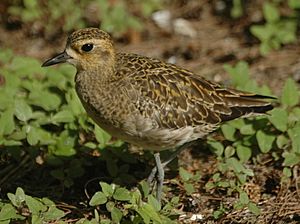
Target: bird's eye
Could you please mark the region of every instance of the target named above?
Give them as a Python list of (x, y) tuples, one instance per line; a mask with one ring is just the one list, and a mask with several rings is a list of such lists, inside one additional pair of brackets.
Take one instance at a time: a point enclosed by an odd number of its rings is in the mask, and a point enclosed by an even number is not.
[(93, 44), (84, 44), (81, 48), (84, 52), (88, 52), (92, 50), (94, 46)]

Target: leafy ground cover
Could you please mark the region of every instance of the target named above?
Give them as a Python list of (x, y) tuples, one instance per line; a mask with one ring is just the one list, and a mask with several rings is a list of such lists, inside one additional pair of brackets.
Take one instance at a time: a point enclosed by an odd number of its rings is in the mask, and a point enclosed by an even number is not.
[[(294, 23), (293, 17), (297, 17), (297, 1), (259, 1), (246, 10), (244, 1), (233, 1), (221, 11), (212, 3), (204, 1), (200, 3), (179, 1), (169, 5), (159, 1), (137, 4), (129, 10), (129, 1), (82, 1), (83, 6), (73, 8), (85, 16), (83, 9), (91, 4), (99, 4), (104, 12), (96, 19), (106, 24), (104, 28), (109, 29), (111, 24), (119, 24), (123, 29), (111, 28), (111, 32), (116, 33), (116, 42), (125, 49), (153, 56), (158, 56), (165, 59), (176, 57), (179, 63), (205, 76), (213, 75), (210, 79), (226, 82), (240, 89), (279, 97), (274, 103), (275, 107), (268, 116), (237, 120), (226, 123), (216, 132), (189, 149), (170, 165), (166, 179), (162, 206), (157, 202), (145, 180), (153, 165), (152, 156), (149, 152), (142, 155), (136, 153), (134, 148), (110, 136), (92, 122), (83, 109), (74, 91), (74, 68), (66, 65), (48, 69), (41, 68), (41, 57), (46, 57), (44, 52), (27, 50), (40, 40), (43, 49), (48, 48), (44, 40), (78, 27), (63, 21), (67, 10), (57, 4), (58, 14), (48, 28), (43, 26), (32, 36), (34, 25), (46, 15), (43, 10), (51, 10), (52, 5), (47, 9), (44, 1), (21, 1), (11, 5), (3, 1), (1, 9), (5, 8), (6, 18), (2, 18), (0, 39), (3, 44), (0, 53), (0, 223), (284, 223), (297, 223), (300, 219), (299, 165), (300, 159), (300, 95), (297, 76), (297, 54), (283, 61), (280, 51), (290, 55), (290, 48), (300, 49), (295, 43), (297, 35), (295, 25), (283, 25)], [(190, 40), (175, 33), (165, 33), (147, 20), (152, 11), (159, 8), (167, 8), (179, 17), (183, 17), (199, 28), (200, 39)], [(122, 22), (124, 8), (126, 16), (132, 16), (133, 24), (145, 24), (150, 33), (140, 30), (140, 26), (133, 26), (105, 19), (110, 12)], [(273, 29), (264, 37), (264, 30), (276, 26), (286, 26), (290, 35), (284, 36)], [(259, 9), (263, 23), (253, 25), (249, 15)], [(91, 21), (82, 16), (73, 22), (79, 26), (90, 25)], [(245, 45), (240, 36), (244, 31), (248, 31), (246, 36), (251, 39)], [(272, 76), (266, 76), (270, 67), (263, 69), (268, 63), (272, 63)], [(6, 25), (13, 23), (7, 18), (13, 19), (15, 30), (9, 31)], [(19, 34), (23, 38), (21, 44), (15, 44)], [(153, 48), (152, 37), (161, 44)], [(143, 7), (142, 14), (136, 14), (135, 9)], [(230, 13), (240, 18), (236, 20), (230, 19)], [(52, 48), (60, 48), (54, 40)], [(282, 63), (290, 65), (286, 70)], [(28, 56), (31, 52), (38, 57)], [(12, 36), (3, 41), (2, 37)], [(295, 45), (283, 46), (291, 42)], [(253, 71), (261, 71), (254, 76)], [(52, 26), (59, 21), (59, 26)], [(251, 32), (261, 41), (256, 40)]]

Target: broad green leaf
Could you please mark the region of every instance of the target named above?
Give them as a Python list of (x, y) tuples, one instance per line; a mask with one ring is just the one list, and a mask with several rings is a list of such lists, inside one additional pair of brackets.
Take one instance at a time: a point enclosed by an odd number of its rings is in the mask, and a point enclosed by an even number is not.
[(225, 138), (230, 141), (234, 141), (236, 140), (235, 135), (236, 129), (232, 126), (228, 124), (223, 124), (221, 127), (222, 132)]
[(270, 113), (271, 116), (268, 117), (270, 121), (275, 127), (277, 129), (280, 131), (285, 132), (287, 130), (288, 120), (288, 115), (287, 111), (281, 108), (274, 108)]
[(141, 189), (144, 196), (145, 197), (147, 197), (149, 195), (150, 191), (150, 187), (148, 183), (147, 182), (143, 180), (143, 181), (140, 182)]
[(51, 120), (54, 124), (59, 123), (67, 123), (72, 122), (74, 121), (74, 117), (71, 111), (65, 110), (61, 110), (63, 111), (60, 111), (53, 116), (52, 116)]
[(122, 218), (123, 214), (120, 209), (119, 209), (115, 207), (114, 207), (111, 212), (111, 215), (113, 223), (120, 223), (120, 222)]
[(110, 185), (104, 182), (100, 182), (100, 185), (102, 189), (103, 194), (104, 193), (106, 197), (112, 197), (114, 193), (115, 189), (116, 186), (113, 184)]
[(270, 23), (278, 21), (280, 19), (280, 15), (277, 8), (274, 4), (267, 2), (266, 1), (263, 5), (263, 12), (264, 16), (267, 21), (268, 22), (272, 22)]
[(259, 39), (262, 43), (266, 43), (271, 37), (273, 34), (273, 32), (267, 27), (263, 25), (252, 25), (250, 28), (250, 32)]
[(194, 184), (188, 183), (185, 182), (184, 184), (184, 188), (187, 194), (190, 195), (195, 192), (195, 189), (193, 185)]
[(76, 154), (76, 152), (74, 148), (76, 139), (76, 136), (69, 131), (68, 130), (64, 130), (60, 135), (57, 140), (56, 148), (54, 152), (55, 155), (62, 156), (71, 156), (75, 154)]
[(47, 209), (47, 208), (43, 203), (36, 199), (30, 196), (25, 195), (27, 196), (25, 198), (26, 205), (27, 205), (29, 209), (32, 214), (38, 214), (42, 211), (46, 211)]
[(227, 158), (226, 162), (229, 166), (232, 170), (233, 169), (234, 172), (239, 173), (245, 170), (245, 169), (241, 163), (241, 162), (236, 159), (237, 158), (232, 157), (228, 159)]
[(31, 214), (31, 223), (38, 224), (43, 224), (42, 218), (37, 214)]
[(18, 119), (25, 122), (32, 118), (32, 110), (31, 108), (25, 101), (21, 100), (16, 100), (15, 103), (15, 114)]
[(25, 200), (25, 194), (22, 188), (18, 187), (15, 194), (9, 193), (7, 195), (11, 202), (15, 207), (20, 207)]
[(26, 127), (28, 133), (27, 134), (27, 140), (30, 145), (36, 145), (39, 141), (40, 138), (39, 133), (37, 130), (37, 128), (33, 126), (29, 126), (28, 124), (27, 129)]
[(155, 210), (150, 204), (144, 204), (144, 205), (136, 210), (142, 217), (144, 222), (147, 224), (148, 222), (149, 224), (151, 219), (154, 223), (162, 224), (162, 221), (159, 215)]
[(241, 145), (237, 145), (236, 149), (237, 153), (238, 156), (241, 162), (243, 163), (249, 160), (251, 156), (252, 150), (251, 152), (251, 148)]
[(282, 135), (279, 135), (276, 139), (276, 143), (278, 147), (278, 148), (283, 149), (284, 146), (288, 144), (289, 140), (286, 136)]
[(256, 133), (256, 138), (260, 149), (263, 153), (267, 153), (268, 152), (272, 149), (272, 145), (274, 141), (276, 138), (276, 136), (268, 134), (260, 130)]
[(292, 176), (292, 172), (290, 168), (286, 167), (284, 167), (283, 171), (283, 175), (289, 178), (290, 177)]
[(295, 165), (300, 163), (300, 155), (299, 155), (294, 152), (284, 152), (282, 156), (285, 158), (283, 164), (284, 166), (288, 166), (291, 167)]
[(242, 191), (241, 193), (240, 191), (239, 200), (242, 204), (247, 205), (249, 202), (249, 198), (246, 192)]
[(96, 140), (98, 141), (100, 149), (101, 148), (102, 148), (106, 147), (107, 144), (111, 138), (111, 136), (101, 128), (99, 126), (95, 125), (94, 133), (95, 133)]
[(179, 174), (183, 181), (185, 182), (189, 180), (193, 177), (193, 174), (184, 169), (185, 168), (180, 167), (179, 170)]
[(299, 91), (295, 82), (293, 79), (289, 78), (285, 83), (285, 84), (282, 91), (281, 101), (283, 105), (292, 107), (293, 106), (297, 105), (299, 102)]
[(116, 203), (113, 201), (108, 201), (105, 206), (106, 206), (107, 211), (111, 212), (114, 207), (115, 207)]
[(222, 155), (224, 151), (224, 147), (220, 142), (212, 141), (208, 141), (208, 144), (213, 152), (218, 156), (222, 156)]
[(293, 152), (295, 152), (300, 155), (300, 122), (298, 122), (298, 125), (297, 125), (291, 129), (288, 130), (288, 134), (292, 141), (292, 148)]
[(226, 123), (233, 127), (237, 129), (241, 129), (242, 127), (246, 125), (246, 124), (244, 119), (237, 119), (233, 120)]
[(113, 194), (113, 198), (116, 200), (121, 201), (129, 201), (131, 198), (130, 192), (125, 188), (117, 188)]
[(273, 49), (272, 45), (271, 45), (269, 40), (265, 40), (267, 41), (262, 41), (262, 42), (259, 47), (260, 54), (263, 56), (265, 56)]
[(234, 67), (228, 64), (224, 65), (224, 69), (225, 69), (227, 73), (229, 73), (232, 79), (233, 83), (233, 85), (238, 87), (242, 89), (249, 79), (249, 67), (246, 61), (239, 61)]
[(259, 214), (260, 216), (261, 212), (259, 208), (260, 207), (256, 207), (258, 206), (252, 202), (249, 202), (248, 204), (248, 208), (253, 214), (258, 216)]
[(56, 110), (59, 106), (61, 103), (61, 98), (56, 94), (45, 89), (41, 91), (35, 91), (30, 93), (29, 96), (30, 103), (41, 107), (45, 110), (47, 111)]
[(241, 134), (246, 135), (251, 135), (255, 134), (255, 131), (253, 127), (253, 124), (247, 124), (243, 126), (243, 128), (242, 126), (240, 130)]
[(89, 203), (90, 206), (95, 206), (99, 205), (104, 204), (107, 202), (107, 198), (105, 194), (102, 192), (96, 192), (91, 199)]
[(288, 0), (288, 4), (290, 8), (295, 9), (300, 9), (300, 1), (298, 0)]
[(236, 150), (235, 149), (235, 148), (231, 146), (227, 146), (225, 149), (224, 153), (225, 157), (225, 158), (229, 158), (234, 155)]
[(50, 205), (47, 211), (47, 212), (44, 213), (43, 216), (46, 222), (47, 221), (53, 221), (60, 220), (63, 216), (64, 218), (65, 214), (64, 211), (61, 210), (55, 207), (55, 205)]
[(156, 198), (155, 199), (153, 195), (149, 195), (148, 198), (148, 202), (157, 212), (161, 210), (161, 205)]
[(15, 207), (12, 207), (14, 206), (10, 204), (6, 204), (1, 208), (0, 215), (0, 222), (6, 223), (4, 221), (8, 220), (9, 222), (14, 219), (20, 219), (22, 220), (26, 218), (24, 217), (23, 217), (17, 214), (17, 211)]
[(14, 130), (15, 128), (14, 115), (13, 117), (14, 111), (13, 113), (13, 108), (10, 108), (1, 114), (0, 115), (0, 136), (11, 134)]

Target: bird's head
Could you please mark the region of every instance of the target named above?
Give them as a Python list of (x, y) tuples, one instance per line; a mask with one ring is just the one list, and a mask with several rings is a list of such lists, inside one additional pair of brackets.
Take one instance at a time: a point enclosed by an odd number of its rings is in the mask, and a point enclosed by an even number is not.
[(68, 38), (65, 50), (63, 52), (44, 62), (42, 66), (44, 67), (66, 62), (70, 63), (76, 67), (78, 71), (87, 71), (91, 70), (94, 71), (98, 69), (103, 69), (106, 67), (113, 67), (115, 55), (114, 47), (113, 42), (109, 34), (97, 28), (86, 28), (75, 31)]

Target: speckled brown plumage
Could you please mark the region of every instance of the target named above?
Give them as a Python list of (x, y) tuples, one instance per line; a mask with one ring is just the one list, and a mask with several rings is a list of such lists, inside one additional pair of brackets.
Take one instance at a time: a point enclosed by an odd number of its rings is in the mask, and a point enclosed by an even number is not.
[(222, 122), (253, 114), (262, 113), (272, 109), (271, 103), (262, 100), (267, 97), (223, 87), (189, 71), (159, 60), (134, 54), (116, 52), (112, 40), (108, 34), (96, 28), (88, 28), (73, 32), (68, 39), (65, 51), (56, 57), (45, 62), (45, 66), (67, 61), (77, 67), (75, 82), (78, 95), (87, 112), (97, 124), (114, 136), (126, 141), (140, 146), (146, 150), (160, 151), (166, 149), (172, 149), (194, 140), (201, 138), (216, 129)]
[[(269, 103), (262, 100), (263, 96), (231, 89), (225, 88), (187, 70), (180, 68), (175, 65), (166, 63), (159, 60), (134, 54), (116, 52), (112, 40), (108, 34), (101, 30), (94, 28), (87, 28), (75, 32), (70, 35), (67, 42), (66, 52), (70, 57), (67, 61), (76, 66), (78, 71), (76, 75), (76, 90), (86, 110), (96, 123), (113, 135), (131, 143), (141, 146), (145, 149), (159, 151), (159, 150), (175, 148), (186, 142), (201, 138), (214, 130), (224, 121), (255, 113), (262, 113), (273, 108)], [(81, 47), (86, 44), (93, 44), (93, 49), (89, 52), (84, 52)]]

